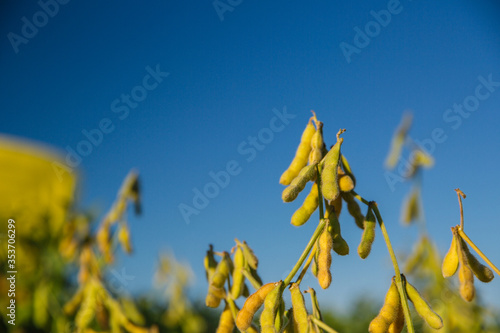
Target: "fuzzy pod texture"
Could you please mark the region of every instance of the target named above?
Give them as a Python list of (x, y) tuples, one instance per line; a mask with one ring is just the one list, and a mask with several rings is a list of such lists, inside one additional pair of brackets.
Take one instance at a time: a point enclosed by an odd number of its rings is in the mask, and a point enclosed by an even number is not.
[(333, 212), (335, 209), (333, 205), (328, 205), (327, 203), (325, 213), (325, 218), (327, 218), (329, 222), (328, 229), (331, 235), (333, 244), (333, 250), (338, 254), (343, 256), (349, 254), (349, 247), (347, 243), (343, 238), (341, 234), (341, 229), (337, 214)]
[(373, 212), (371, 208), (368, 208), (368, 211), (364, 220), (364, 228), (362, 236), (361, 241), (358, 247), (358, 254), (360, 258), (364, 259), (368, 256), (371, 251), (371, 248), (375, 238), (376, 222), (375, 214)]
[(330, 270), (332, 259), (331, 252), (333, 248), (333, 243), (331, 234), (328, 230), (329, 224), (327, 223), (324, 228), (319, 238), (318, 247), (318, 251), (319, 249), (317, 264), (318, 262), (318, 276), (317, 276), (320, 286), (324, 289), (328, 288), (331, 283), (332, 278)]
[(347, 204), (347, 208), (350, 214), (354, 219), (356, 224), (360, 229), (364, 229), (364, 221), (365, 217), (361, 211), (361, 208), (352, 194), (347, 192), (343, 192), (345, 193), (342, 193), (342, 197), (346, 203)]
[(284, 326), (285, 322), (285, 315), (284, 317), (285, 311), (285, 303), (283, 299), (282, 297), (279, 303), (277, 312), (275, 316), (275, 328), (277, 332), (281, 332)]
[(334, 211), (337, 218), (339, 218), (341, 213), (343, 204), (342, 203), (342, 196), (339, 196), (329, 204), (333, 207), (333, 211)]
[(295, 156), (287, 170), (283, 173), (280, 179), (280, 184), (285, 185), (289, 185), (292, 181), (307, 164), (309, 155), (311, 150), (311, 140), (316, 131), (315, 127), (312, 123), (312, 119), (310, 119), (301, 137), (301, 140), (296, 152)]
[(256, 270), (258, 266), (258, 259), (256, 255), (255, 255), (253, 251), (247, 243), (246, 241), (241, 242), (237, 241), (237, 244), (241, 246), (246, 263), (250, 266), (251, 269)]
[(322, 194), (325, 199), (329, 201), (335, 200), (338, 196), (340, 192), (338, 182), (338, 169), (340, 154), (340, 148), (344, 138), (339, 138), (336, 144), (332, 147), (323, 160), (323, 169), (321, 173), (321, 185)]
[(235, 251), (234, 258), (234, 266), (232, 278), (231, 295), (234, 300), (238, 299), (242, 295), (244, 287), (244, 280), (245, 278), (242, 271), (245, 265), (245, 258), (242, 250), (240, 246), (237, 246)]
[(304, 189), (307, 182), (314, 179), (316, 174), (316, 168), (317, 164), (313, 164), (311, 165), (305, 166), (293, 180), (288, 187), (283, 190), (282, 194), (282, 198), (284, 202), (290, 202), (296, 199), (299, 193)]
[(451, 244), (449, 249), (443, 260), (442, 267), (442, 274), (444, 278), (450, 277), (454, 275), (458, 269), (459, 261), (458, 255), (457, 238), (456, 232), (453, 233)]
[(260, 288), (253, 294), (248, 297), (245, 302), (242, 308), (238, 313), (236, 320), (236, 324), (239, 330), (243, 331), (247, 330), (250, 326), (253, 318), (255, 314), (262, 305), (266, 297), (269, 293), (275, 287), (275, 283), (269, 283), (264, 285)]
[(462, 248), (465, 253), (469, 266), (476, 277), (482, 282), (489, 283), (494, 277), (494, 275), (490, 268), (480, 263), (476, 257), (470, 252), (466, 243), (461, 239), (460, 240), (462, 243)]
[(220, 316), (219, 323), (217, 328), (216, 333), (232, 333), (235, 325), (230, 308), (228, 304), (226, 304), (224, 309)]
[(279, 281), (274, 284), (274, 287), (267, 295), (264, 302), (264, 308), (262, 312), (260, 317), (261, 333), (276, 333), (275, 320), (279, 305), (282, 300), (282, 290), (283, 282)]
[(295, 226), (300, 226), (306, 223), (314, 212), (318, 207), (319, 201), (319, 197), (318, 186), (314, 182), (309, 193), (305, 199), (302, 205), (293, 215), (291, 219), (291, 224)]
[(443, 327), (443, 322), (440, 316), (434, 312), (426, 301), (422, 297), (419, 293), (416, 288), (407, 281), (406, 280), (405, 287), (406, 291), (409, 299), (414, 305), (417, 312), (425, 321), (431, 328), (435, 329), (439, 329)]
[(401, 333), (404, 327), (405, 323), (403, 308), (400, 304), (398, 308), (398, 312), (395, 321), (389, 326), (388, 333)]
[(293, 283), (290, 288), (292, 305), (293, 309), (293, 318), (294, 324), (298, 333), (303, 333), (307, 332), (308, 326), (308, 316), (305, 304), (304, 298), (301, 292), (298, 284)]
[(309, 164), (319, 163), (321, 160), (323, 156), (323, 136), (322, 131), (323, 123), (321, 122), (316, 122), (317, 129), (311, 139), (311, 150), (309, 156)]
[(225, 297), (224, 283), (229, 276), (231, 269), (231, 265), (229, 255), (226, 251), (222, 260), (218, 263), (215, 271), (210, 281), (209, 286), (208, 292), (205, 300), (206, 306), (214, 308), (219, 306), (221, 299)]
[(460, 287), (459, 285), (459, 291), (461, 296), (465, 301), (470, 302), (475, 298), (474, 276), (468, 262), (467, 257), (463, 248), (462, 243), (458, 238), (457, 240), (459, 261), (460, 265), (458, 273)]
[(259, 333), (259, 332), (258, 328), (254, 325), (253, 324), (248, 328), (246, 329), (245, 333)]
[(398, 310), (401, 305), (399, 293), (396, 285), (393, 278), (390, 287), (386, 295), (384, 303), (378, 315), (370, 322), (369, 329), (369, 333), (384, 333), (388, 331), (389, 327), (396, 319), (398, 314)]
[(352, 178), (348, 175), (346, 174), (339, 177), (339, 185), (340, 191), (345, 192), (349, 192), (354, 189), (354, 182)]

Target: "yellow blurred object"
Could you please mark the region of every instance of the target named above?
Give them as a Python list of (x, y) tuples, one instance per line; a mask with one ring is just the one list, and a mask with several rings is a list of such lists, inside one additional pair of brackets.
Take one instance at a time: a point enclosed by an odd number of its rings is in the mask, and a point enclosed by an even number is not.
[[(58, 232), (66, 218), (66, 214), (73, 201), (76, 182), (76, 178), (71, 168), (63, 169), (64, 162), (60, 156), (44, 147), (6, 136), (0, 136), (0, 212), (4, 217), (18, 219), (24, 227), (18, 229), (19, 234), (43, 237), (47, 231)], [(48, 220), (48, 229), (40, 227), (39, 221)]]

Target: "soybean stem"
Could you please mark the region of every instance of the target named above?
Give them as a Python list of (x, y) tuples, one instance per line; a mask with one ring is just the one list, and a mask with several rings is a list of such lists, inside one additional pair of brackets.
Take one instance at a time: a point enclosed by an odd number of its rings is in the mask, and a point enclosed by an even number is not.
[(320, 169), (319, 164), (316, 165), (317, 177), (316, 183), (318, 190), (318, 202), (319, 208), (320, 220), (324, 218), (323, 197), (322, 199), (321, 188), (320, 182), (321, 183)]
[[(312, 247), (315, 246), (317, 239), (321, 233), (325, 224), (324, 217), (323, 201), (323, 197), (321, 193), (321, 181), (320, 168), (318, 164), (316, 167), (317, 172), (316, 183), (318, 190), (318, 201), (319, 206), (320, 222), (317, 227), (310, 240), (298, 261), (293, 268), (289, 275), (285, 278), (284, 283), (285, 286), (289, 284), (295, 275), (302, 265), (305, 259), (311, 250)], [(297, 281), (299, 284), (305, 274), (310, 263), (313, 255), (313, 253), (311, 253), (310, 257), (306, 263)]]
[(463, 208), (462, 201), (462, 197), (464, 198), (466, 197), (464, 193), (458, 188), (454, 190), (456, 191), (458, 197), (460, 209), (460, 230), (463, 230), (464, 226)]
[(463, 229), (459, 228), (458, 231), (462, 239), (466, 241), (482, 259), (498, 274), (500, 275), (500, 271), (483, 253), (472, 241), (465, 233)]
[(246, 279), (249, 280), (249, 281), (256, 290), (257, 290), (261, 287), (261, 283), (254, 278), (248, 269), (245, 268), (241, 268), (242, 272)]
[(239, 310), (234, 302), (234, 301), (229, 295), (227, 298), (226, 296), (226, 301), (229, 307), (234, 321), (236, 322), (236, 320)]
[(392, 247), (388, 233), (382, 218), (376, 202), (370, 202), (360, 196), (356, 192), (352, 191), (353, 196), (357, 198), (360, 201), (371, 207), (376, 216), (384, 238), (392, 262), (394, 267), (395, 273), (395, 280), (399, 293), (401, 301), (403, 308), (405, 319), (407, 326), (408, 333), (414, 333), (414, 330), (408, 303), (407, 294), (405, 289), (401, 278), (401, 274), (397, 260), (396, 256)]
[(330, 333), (338, 333), (337, 331), (330, 327), (320, 320), (311, 315), (309, 317), (310, 321), (311, 320), (318, 326), (325, 330), (326, 331)]
[(295, 275), (302, 265), (312, 248), (315, 244), (317, 239), (320, 235), (323, 230), (324, 227), (326, 222), (324, 219), (321, 219), (317, 227), (307, 245), (300, 257), (299, 259), (286, 278), (285, 277), (284, 284), (285, 286), (289, 284)]
[(316, 243), (315, 243), (313, 248), (309, 255), (309, 256), (296, 282), (299, 286), (301, 282), (311, 263), (317, 249)]

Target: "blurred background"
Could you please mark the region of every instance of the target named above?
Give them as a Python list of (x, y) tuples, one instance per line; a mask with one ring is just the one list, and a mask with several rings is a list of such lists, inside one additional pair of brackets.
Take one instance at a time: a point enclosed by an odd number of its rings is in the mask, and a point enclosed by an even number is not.
[[(193, 302), (204, 300), (207, 287), (202, 259), (210, 243), (216, 251), (229, 251), (236, 238), (247, 241), (259, 258), (259, 273), (266, 283), (284, 278), (300, 255), (316, 226), (317, 214), (301, 228), (290, 226), (290, 217), (301, 203), (282, 203), (279, 178), (292, 159), (312, 109), (324, 124), (324, 140), (333, 145), (338, 128), (345, 128), (343, 150), (357, 178), (357, 193), (378, 203), (392, 241), (401, 261), (410, 253), (422, 230), (416, 225), (404, 226), (400, 221), (402, 203), (411, 186), (404, 178), (405, 158), (390, 172), (384, 166), (391, 140), (405, 110), (412, 110), (414, 120), (409, 136), (435, 158), (435, 166), (422, 174), (422, 197), (427, 231), (443, 256), (451, 240), (450, 228), (460, 222), (455, 187), (467, 193), (464, 205), (466, 232), (494, 263), (500, 264), (498, 213), (500, 178), (498, 172), (500, 144), (500, 6), (494, 1), (372, 1), (300, 3), (281, 1), (258, 3), (243, 0), (189, 1), (107, 2), (47, 1), (32, 2), (7, 0), (0, 5), (0, 48), (1, 134), (47, 145), (61, 156), (56, 173), (76, 176), (77, 210), (92, 211), (94, 231), (114, 201), (124, 178), (133, 167), (140, 173), (143, 215), (127, 218), (134, 250), (130, 257), (119, 252), (113, 265), (114, 272), (125, 272), (124, 289), (132, 295), (150, 295), (160, 252), (169, 252), (192, 267), (193, 277), (188, 293)], [(341, 218), (343, 236), (351, 247), (351, 256), (333, 258), (331, 288), (322, 291), (312, 274), (306, 275), (303, 284), (315, 288), (321, 305), (345, 313), (362, 297), (381, 303), (393, 271), (382, 236), (378, 234), (370, 256), (363, 261), (354, 253), (362, 233), (347, 214)], [(476, 283), (480, 303), (498, 311), (500, 284), (495, 279), (491, 284)]]

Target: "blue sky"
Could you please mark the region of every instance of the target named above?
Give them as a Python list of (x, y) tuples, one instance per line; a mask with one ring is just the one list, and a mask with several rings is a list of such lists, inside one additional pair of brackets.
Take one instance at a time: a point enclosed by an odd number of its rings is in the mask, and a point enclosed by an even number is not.
[[(144, 215), (130, 220), (136, 253), (131, 257), (121, 257), (115, 268), (134, 277), (126, 287), (133, 291), (149, 291), (158, 251), (171, 249), (179, 259), (190, 262), (197, 277), (192, 295), (203, 299), (206, 287), (201, 261), (210, 242), (219, 250), (230, 250), (236, 238), (247, 240), (260, 258), (260, 272), (266, 282), (283, 278), (299, 256), (315, 227), (317, 216), (301, 228), (293, 228), (288, 221), (299, 203), (283, 204), (278, 179), (291, 160), (312, 109), (324, 123), (326, 144), (332, 144), (338, 128), (345, 128), (343, 152), (350, 160), (357, 178), (357, 192), (379, 203), (395, 248), (401, 253), (409, 251), (419, 232), (415, 226), (406, 229), (399, 223), (400, 205), (409, 188), (407, 184), (388, 185), (383, 164), (391, 138), (404, 110), (413, 109), (415, 123), (409, 135), (430, 147), (437, 164), (424, 175), (423, 199), (429, 231), (444, 254), (451, 239), (450, 227), (458, 223), (458, 206), (454, 188), (460, 187), (469, 197), (464, 201), (467, 233), (495, 263), (500, 264), (498, 213), (500, 178), (498, 171), (500, 144), (500, 61), (500, 7), (493, 1), (384, 1), (320, 2), (314, 5), (284, 1), (258, 3), (247, 1), (220, 1), (231, 9), (218, 13), (211, 1), (146, 2), (141, 5), (131, 1), (93, 2), (66, 1), (48, 8), (52, 15), (39, 14), (41, 4), (8, 0), (1, 4), (0, 81), (2, 117), (0, 132), (25, 137), (52, 145), (66, 155), (72, 150), (86, 152), (74, 169), (81, 174), (80, 198), (84, 207), (96, 207), (104, 211), (112, 203), (123, 178), (131, 168), (138, 168), (143, 184)], [(338, 307), (367, 292), (380, 300), (393, 273), (382, 238), (378, 235), (372, 254), (364, 262), (354, 253), (361, 234), (346, 214), (340, 219), (353, 255), (333, 258), (333, 284), (324, 292), (311, 277), (304, 282), (318, 290), (320, 301)], [(230, 162), (233, 173), (229, 181), (187, 224), (179, 210), (180, 204), (193, 206), (194, 189), (202, 190), (212, 180), (210, 173), (225, 170)], [(500, 284), (496, 280), (488, 285), (477, 283), (487, 303), (499, 305)], [(82, 142), (100, 126), (106, 131), (94, 146)], [(290, 116), (283, 121), (272, 120), (286, 111)], [(457, 110), (463, 103), (475, 111)], [(358, 29), (369, 35), (356, 37)], [(253, 140), (260, 140), (250, 153)], [(437, 128), (439, 141), (432, 137)], [(389, 19), (380, 12), (392, 13)]]

